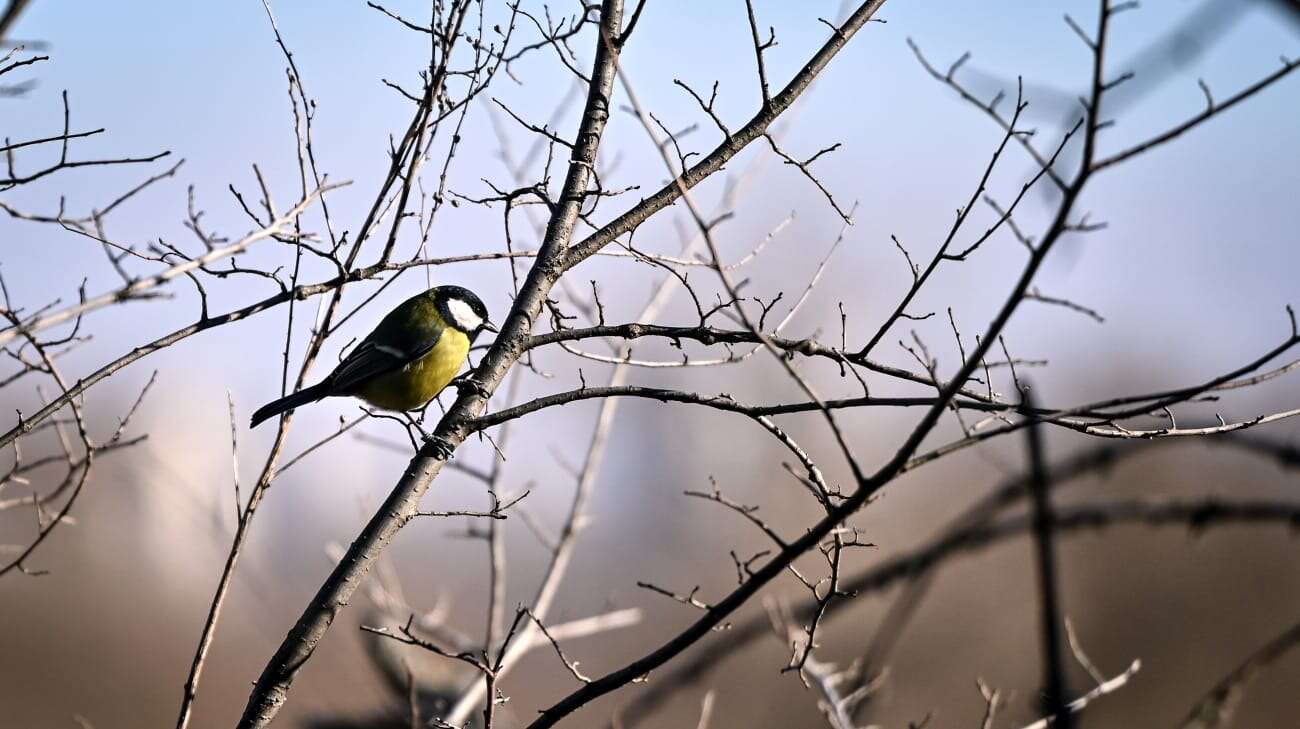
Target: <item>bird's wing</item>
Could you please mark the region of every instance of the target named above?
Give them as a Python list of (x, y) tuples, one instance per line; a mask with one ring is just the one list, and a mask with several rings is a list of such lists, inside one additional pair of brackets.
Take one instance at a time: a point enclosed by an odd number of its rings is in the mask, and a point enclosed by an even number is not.
[(440, 339), (443, 329), (439, 327), (428, 331), (410, 341), (399, 344), (377, 341), (373, 336), (366, 339), (342, 361), (330, 376), (332, 393), (347, 394), (358, 386), (378, 376), (397, 370), (418, 359), (432, 350)]

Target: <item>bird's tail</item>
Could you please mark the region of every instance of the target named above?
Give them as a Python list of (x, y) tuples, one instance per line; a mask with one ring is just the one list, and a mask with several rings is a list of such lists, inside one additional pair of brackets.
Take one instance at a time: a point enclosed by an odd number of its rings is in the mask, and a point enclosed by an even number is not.
[(255, 427), (266, 420), (282, 413), (323, 398), (329, 394), (327, 384), (322, 382), (276, 400), (263, 406), (252, 415), (250, 427)]

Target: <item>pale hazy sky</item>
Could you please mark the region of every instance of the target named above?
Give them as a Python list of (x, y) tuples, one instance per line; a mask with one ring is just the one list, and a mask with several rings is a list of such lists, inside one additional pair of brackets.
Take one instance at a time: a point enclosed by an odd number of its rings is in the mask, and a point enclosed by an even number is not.
[[(1105, 328), (1054, 309), (1027, 307), (1012, 325), (1013, 340), (1025, 356), (1058, 356), (1052, 378), (1084, 392), (1113, 389), (1117, 373), (1106, 364), (1131, 361), (1120, 382), (1156, 386), (1245, 361), (1281, 334), (1283, 304), (1297, 301), (1294, 274), (1300, 267), (1293, 206), (1300, 183), (1300, 86), (1291, 78), (1192, 134), (1094, 182), (1084, 205), (1111, 228), (1064, 244), (1039, 281), (1045, 292), (1074, 298), (1109, 317)], [(890, 3), (833, 64), (787, 130), (791, 152), (805, 156), (835, 140), (844, 146), (817, 167), (839, 200), (860, 210), (823, 288), (801, 319), (805, 331), (835, 322), (834, 301), (856, 302), (865, 329), (896, 294), (903, 268), (887, 236), (895, 233), (921, 255), (936, 243), (999, 138), (997, 128), (923, 73), (904, 41), (911, 37), (942, 67), (968, 49), (974, 54), (963, 78), (978, 85), (981, 74), (1025, 79), (1040, 147), (1050, 147), (1063, 117), (1059, 101), (1084, 87), (1087, 52), (1060, 19), (1064, 10), (1092, 28), (1093, 3)], [(187, 160), (174, 184), (160, 186), (111, 218), (109, 233), (129, 242), (165, 238), (192, 245), (182, 225), (186, 185), (193, 184), (208, 226), (235, 237), (248, 228), (224, 187), (254, 188), (250, 164), (260, 164), (284, 205), (297, 191), (283, 64), (260, 2), (130, 4), (36, 1), (14, 30), (14, 37), (46, 40), (52, 60), (34, 71), (40, 87), (0, 106), (10, 137), (50, 133), (59, 123), (58, 93), (69, 89), (75, 129), (107, 127), (108, 133), (78, 146), (84, 155), (146, 154), (165, 149)], [(317, 100), (316, 147), (324, 171), (356, 183), (333, 196), (340, 227), (353, 229), (384, 165), (387, 135), (404, 127), (409, 105), (380, 83), (382, 77), (410, 84), (425, 52), (424, 41), (359, 2), (279, 3), (274, 10), (311, 94)], [(744, 5), (718, 2), (651, 3), (624, 62), (645, 104), (676, 128), (704, 121), (687, 145), (707, 150), (717, 137), (672, 79), (682, 78), (701, 90), (720, 79), (720, 114), (735, 126), (750, 115), (758, 98), (746, 26), (732, 22)], [(1200, 111), (1202, 76), (1221, 98), (1276, 68), (1278, 54), (1300, 54), (1300, 25), (1255, 2), (1217, 44), (1135, 106), (1126, 107), (1102, 141), (1115, 149)], [(226, 387), (247, 410), (274, 393), (266, 378), (278, 369), (278, 354), (259, 361), (230, 356), (250, 339), (282, 337), (283, 313), (270, 313), (231, 331), (202, 336), (115, 377), (123, 387), (140, 383), (154, 367), (190, 374), (161, 382), (198, 421), (221, 428)], [(753, 275), (769, 289), (792, 289), (808, 275), (839, 226), (811, 186), (778, 166), (758, 181), (729, 234), (738, 250), (788, 212), (798, 214), (788, 238)], [(68, 232), (4, 221), (5, 271), (17, 299), (31, 302), (70, 292), (83, 274), (94, 292), (115, 282), (98, 249)], [(84, 368), (186, 322), (193, 315), (192, 294), (178, 284), (182, 304), (141, 303), (91, 318), (99, 339), (75, 360)], [(980, 327), (1020, 252), (1007, 242), (941, 280), (934, 299)], [(760, 22), (779, 28), (769, 63), (774, 85), (782, 83), (826, 35), (816, 17), (834, 15), (837, 3), (760, 3)], [(167, 160), (148, 167), (81, 170), (60, 174), (8, 199), (47, 212), (63, 194), (73, 210), (102, 203)], [(531, 119), (543, 121), (569, 88), (553, 59), (539, 54), (492, 91)], [(1120, 16), (1113, 41), (1113, 71), (1193, 8), (1191, 2), (1163, 2)], [(636, 123), (620, 113), (611, 125), (608, 145), (621, 156), (615, 183), (657, 186), (664, 176)], [(446, 253), (502, 247), (499, 215), (463, 209), (442, 218), (433, 250)], [(482, 195), (481, 177), (504, 179), (491, 133), (469, 133), (452, 174), (452, 189)], [(478, 286), (499, 311), (505, 267), (478, 265), (438, 273), (439, 278)], [(213, 292), (217, 311), (267, 293), (266, 286), (243, 280)], [(1013, 157), (994, 185), (1008, 199), (1029, 169), (1023, 158)], [(487, 115), (481, 107), (470, 114), (469, 131), (486, 131)], [(417, 18), (424, 3), (400, 3), (392, 9)]]

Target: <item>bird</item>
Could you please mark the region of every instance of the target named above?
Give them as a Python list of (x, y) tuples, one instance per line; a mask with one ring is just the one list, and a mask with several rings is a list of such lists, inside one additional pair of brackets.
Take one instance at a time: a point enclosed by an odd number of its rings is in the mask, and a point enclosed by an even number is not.
[(345, 357), (331, 373), (318, 383), (268, 403), (253, 413), (250, 424), (252, 428), (275, 416), (327, 397), (338, 396), (356, 397), (377, 408), (392, 411), (408, 411), (423, 407), (440, 393), (454, 378), (467, 358), (471, 344), (482, 331), (498, 332), (480, 298), (468, 289), (453, 284), (431, 288), (404, 301), (385, 316), (370, 334)]

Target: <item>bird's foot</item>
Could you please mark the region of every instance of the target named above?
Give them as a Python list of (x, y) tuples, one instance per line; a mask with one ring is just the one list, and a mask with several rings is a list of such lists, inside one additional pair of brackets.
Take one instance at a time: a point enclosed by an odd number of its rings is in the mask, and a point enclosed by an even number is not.
[(422, 434), (425, 444), (433, 449), (435, 457), (445, 461), (451, 460), (454, 456), (455, 447), (447, 439), (435, 434)]
[(474, 379), (471, 374), (466, 374), (455, 379), (450, 383), (457, 388), (458, 392), (462, 392), (467, 389), (473, 392), (480, 397), (486, 400), (491, 396), (491, 392), (481, 383)]

